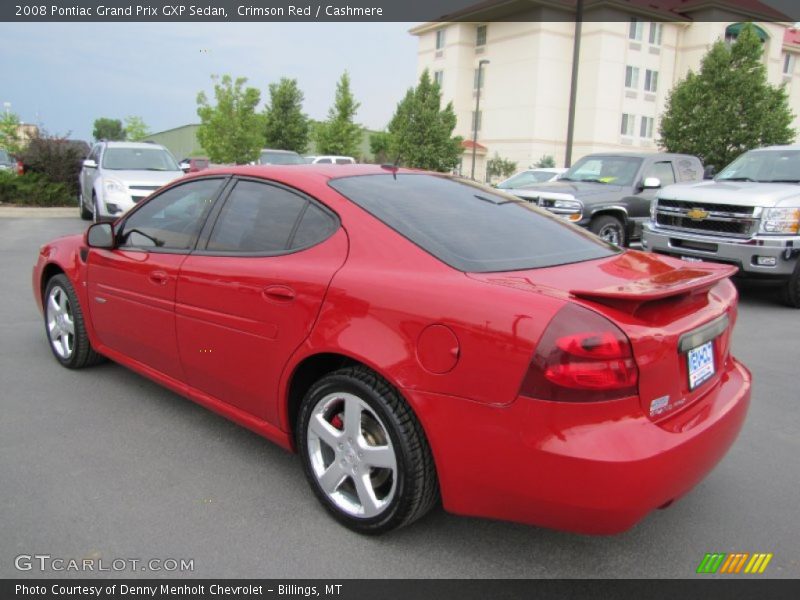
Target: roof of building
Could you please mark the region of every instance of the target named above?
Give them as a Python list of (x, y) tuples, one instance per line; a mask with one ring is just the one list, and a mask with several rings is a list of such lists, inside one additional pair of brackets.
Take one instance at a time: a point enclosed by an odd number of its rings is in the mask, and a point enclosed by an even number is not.
[(489, 149), (487, 147), (479, 143), (474, 142), (471, 140), (463, 140), (461, 143), (462, 148), (468, 150), (472, 150), (473, 146), (478, 152), (485, 152)]

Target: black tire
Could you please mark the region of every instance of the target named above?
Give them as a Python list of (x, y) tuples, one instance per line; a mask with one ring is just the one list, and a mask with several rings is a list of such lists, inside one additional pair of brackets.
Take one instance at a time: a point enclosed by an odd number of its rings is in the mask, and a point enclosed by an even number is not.
[(94, 223), (98, 223), (102, 221), (99, 210), (98, 200), (95, 193), (93, 191), (92, 196), (92, 207), (91, 218)]
[(627, 245), (625, 226), (621, 220), (611, 215), (601, 215), (592, 219), (588, 229), (603, 239), (620, 247), (623, 247)]
[[(55, 357), (62, 366), (72, 369), (78, 369), (93, 365), (102, 361), (103, 357), (92, 348), (87, 335), (82, 310), (70, 281), (64, 274), (54, 275), (48, 282), (43, 299), (45, 332), (52, 352)], [(65, 296), (65, 305), (72, 321), (71, 349), (68, 341), (57, 342), (57, 332), (61, 330), (57, 324), (55, 329), (51, 325), (56, 319), (56, 312), (49, 302), (62, 298), (61, 293)], [(67, 349), (59, 353), (59, 348)]]
[(92, 211), (86, 209), (83, 200), (83, 193), (79, 190), (78, 194), (78, 198), (80, 218), (84, 220), (92, 220), (93, 216)]
[[(312, 386), (305, 396), (300, 407), (296, 430), (296, 442), (306, 476), (312, 489), (321, 503), (338, 522), (359, 533), (376, 535), (410, 524), (427, 513), (439, 501), (439, 488), (432, 454), (422, 427), (408, 405), (395, 388), (371, 370), (364, 367), (351, 367), (334, 372), (324, 377)], [(359, 415), (360, 430), (368, 433), (366, 428), (373, 416), (378, 418), (378, 426), (388, 434), (390, 442), (386, 447), (393, 451), (397, 469), (391, 473), (392, 496), (376, 516), (354, 516), (336, 504), (335, 495), (330, 495), (322, 488), (312, 462), (309, 435), (309, 423), (323, 401), (339, 394), (355, 397), (370, 409), (357, 414), (366, 414), (367, 426)], [(366, 457), (363, 465), (352, 468), (368, 470), (367, 481), (375, 482), (386, 470), (370, 467)], [(348, 484), (355, 497), (355, 479), (344, 474), (334, 494), (341, 495)], [(333, 457), (327, 469), (331, 468), (343, 454), (329, 447), (328, 453)], [(341, 435), (347, 435), (343, 425)]]
[(795, 267), (793, 274), (790, 277), (784, 284), (782, 292), (784, 303), (793, 308), (800, 308), (800, 259)]

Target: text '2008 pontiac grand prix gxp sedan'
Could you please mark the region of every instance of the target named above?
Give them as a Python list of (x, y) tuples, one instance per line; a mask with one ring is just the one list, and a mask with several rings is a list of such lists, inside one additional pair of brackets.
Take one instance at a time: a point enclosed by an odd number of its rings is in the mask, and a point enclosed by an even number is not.
[(685, 263), (670, 258), (619, 249), (564, 221), (502, 192), (446, 176), (389, 167), (308, 165), (228, 168), (191, 175), (163, 188), (114, 223), (93, 224), (85, 234), (62, 238), (41, 247), (32, 282), (54, 356), (64, 367), (79, 368), (108, 357), (300, 454), (306, 476), (323, 506), (341, 523), (362, 533), (380, 533), (417, 520), (440, 500), (447, 511), (591, 533), (617, 533), (689, 491), (721, 459), (740, 431), (750, 399), (750, 373), (729, 353), (738, 300), (729, 266)]

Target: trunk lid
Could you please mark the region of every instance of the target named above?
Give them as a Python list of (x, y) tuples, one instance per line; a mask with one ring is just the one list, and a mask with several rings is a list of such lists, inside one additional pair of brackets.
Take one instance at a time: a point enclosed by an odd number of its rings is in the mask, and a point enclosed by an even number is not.
[(527, 292), (554, 296), (580, 304), (601, 314), (620, 327), (630, 340), (639, 371), (639, 397), (643, 413), (654, 421), (660, 421), (701, 400), (718, 382), (730, 358), (730, 338), (736, 315), (737, 291), (727, 279), (736, 272), (736, 267), (707, 263), (689, 263), (663, 256), (635, 251), (627, 251), (610, 258), (542, 269), (502, 273), (474, 273), (469, 276), (489, 284), (508, 286)]

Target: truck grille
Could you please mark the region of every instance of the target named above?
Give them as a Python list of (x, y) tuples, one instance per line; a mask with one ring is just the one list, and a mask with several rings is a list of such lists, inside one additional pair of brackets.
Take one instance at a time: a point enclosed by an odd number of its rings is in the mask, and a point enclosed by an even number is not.
[(754, 208), (734, 205), (660, 199), (656, 208), (656, 223), (659, 227), (684, 231), (723, 236), (747, 238), (756, 232), (759, 219), (754, 216)]

